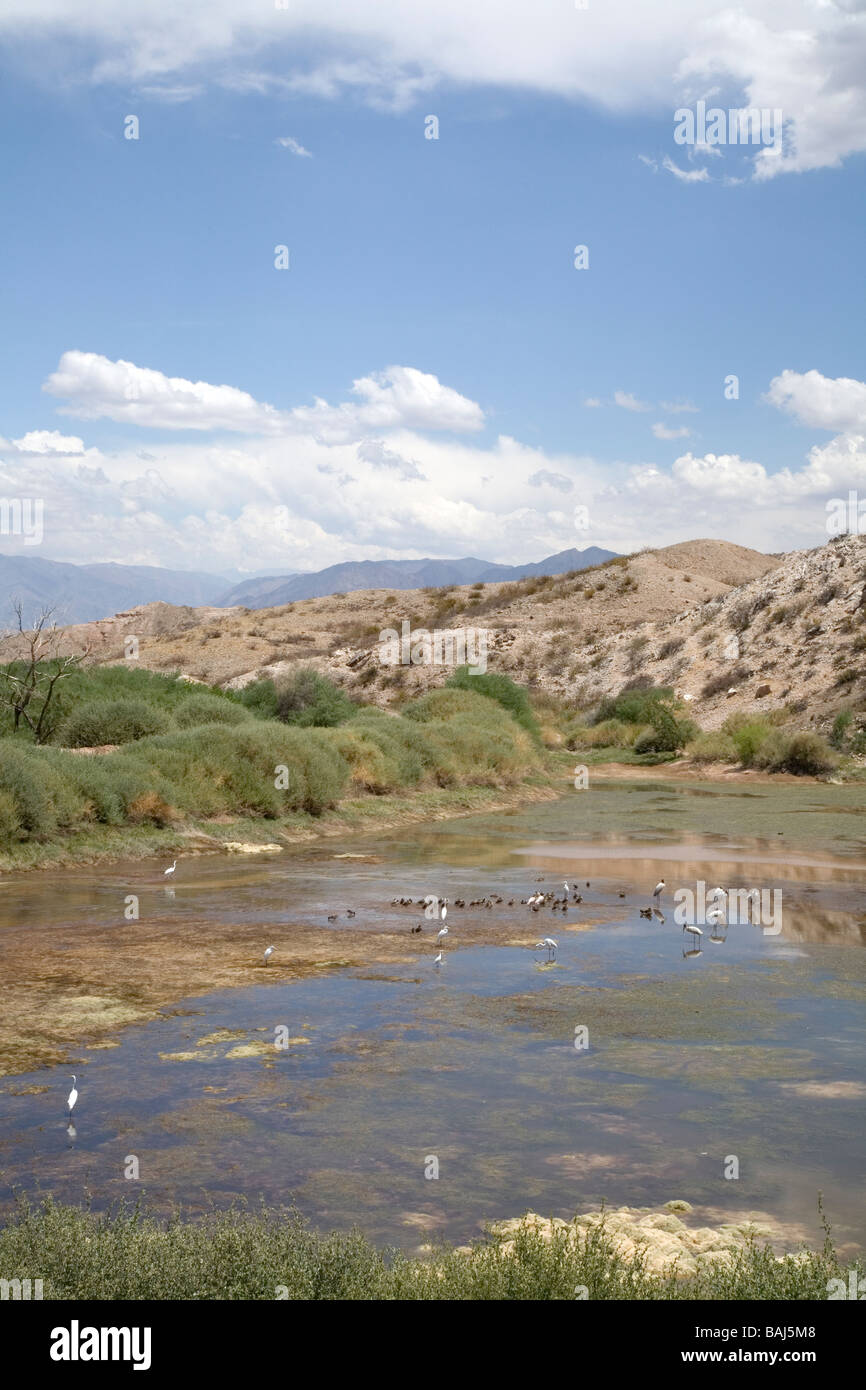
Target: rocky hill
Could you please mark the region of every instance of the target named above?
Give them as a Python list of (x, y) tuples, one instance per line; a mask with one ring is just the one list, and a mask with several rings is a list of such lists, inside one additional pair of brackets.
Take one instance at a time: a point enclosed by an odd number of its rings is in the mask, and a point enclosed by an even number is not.
[[(448, 669), (431, 665), (387, 666), (379, 661), (379, 634), (408, 622), (412, 631), (471, 627), (487, 633), (487, 666), (584, 708), (636, 681), (675, 686), (704, 728), (716, 728), (732, 710), (789, 707), (800, 723), (823, 727), (839, 708), (863, 702), (866, 637), (866, 538), (848, 536), (813, 550), (771, 557), (721, 540), (699, 540), (616, 558), (590, 570), (504, 582), (463, 584), (405, 591), (373, 590), (306, 600), (265, 609), (147, 605), (99, 622), (66, 628), (60, 636), (63, 651), (90, 647), (90, 660), (102, 663), (122, 661), (126, 637), (137, 636), (140, 665), (237, 688), (264, 674), (278, 676), (301, 663), (314, 665), (354, 694), (387, 707), (447, 679)], [(0, 660), (8, 660), (19, 648), (14, 638), (0, 643)]]

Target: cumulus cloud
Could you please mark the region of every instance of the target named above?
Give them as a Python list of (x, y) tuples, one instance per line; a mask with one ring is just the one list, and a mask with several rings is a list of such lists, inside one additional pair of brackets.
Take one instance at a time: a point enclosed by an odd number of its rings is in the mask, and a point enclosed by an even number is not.
[(143, 368), (122, 359), (114, 362), (99, 354), (69, 350), (62, 355), (57, 369), (42, 386), (47, 393), (69, 401), (60, 413), (83, 419), (109, 418), (116, 421), (159, 428), (211, 430), (218, 429), (271, 432), (279, 427), (279, 413), (270, 406), (260, 404), (248, 393), (229, 386), (219, 386), (168, 376), (157, 370)]
[(382, 440), (366, 440), (357, 446), (358, 457), (363, 461), (368, 462), (378, 467), (391, 469), (404, 479), (424, 479), (425, 476), (414, 461), (406, 459), (386, 446)]
[(765, 400), (791, 414), (802, 424), (840, 432), (866, 430), (866, 383), (850, 378), (827, 378), (815, 369), (802, 373), (786, 370), (772, 380)]
[(485, 421), (481, 406), (441, 383), (436, 376), (411, 367), (395, 366), (355, 381), (351, 391), (359, 400), (334, 406), (319, 398), (314, 405), (281, 412), (238, 388), (175, 377), (122, 360), (112, 361), (101, 355), (73, 350), (64, 353), (57, 368), (42, 386), (47, 393), (67, 400), (60, 412), (83, 419), (107, 418), (124, 423), (162, 429), (228, 431), (265, 435), (306, 432), (334, 442), (358, 439), (373, 430), (407, 427), (461, 432), (479, 430)]
[(54, 430), (36, 430), (29, 432), (22, 437), (11, 442), (15, 449), (23, 453), (67, 455), (85, 453), (84, 442), (78, 436), (65, 436)]
[(480, 430), (484, 423), (484, 413), (480, 406), (451, 388), (442, 385), (436, 376), (411, 367), (391, 366), (381, 372), (357, 379), (352, 385), (352, 393), (358, 401), (331, 407), (325, 400), (317, 400), (313, 407), (298, 407), (291, 412), (291, 419), (296, 426), (307, 428), (319, 438), (332, 442), (357, 438), (359, 433), (402, 427), (463, 432)]
[[(841, 431), (794, 466), (771, 473), (759, 460), (723, 450), (680, 453), (670, 465), (601, 461), (577, 452), (552, 452), (504, 435), (486, 441), (428, 427), (446, 387), (418, 372), (419, 382), (389, 369), (378, 378), (360, 377), (353, 401), (342, 407), (319, 402), (313, 409), (318, 428), (298, 424), (295, 411), (277, 412), (280, 429), (248, 430), (246, 421), (264, 407), (241, 392), (242, 429), (208, 439), (192, 431), (172, 433), (166, 442), (102, 451), (77, 438), (38, 428), (0, 446), (0, 493), (45, 499), (43, 557), (84, 562), (101, 559), (211, 570), (319, 568), (341, 560), (406, 556), (481, 554), (492, 560), (533, 560), (573, 545), (596, 544), (621, 551), (708, 535), (772, 551), (822, 543), (828, 500), (866, 486), (866, 443), (863, 430)], [(773, 403), (827, 427), (858, 420), (859, 383), (782, 372), (771, 385)], [(481, 410), (455, 392), (451, 419), (478, 423)], [(579, 532), (561, 499), (578, 496), (590, 520)], [(183, 382), (179, 392), (200, 423), (204, 397)], [(366, 411), (388, 420), (359, 432)], [(220, 397), (220, 419), (226, 415), (226, 398)]]
[[(233, 0), (138, 0), (133, 17), (113, 0), (95, 0), (75, 7), (66, 0), (5, 0), (0, 16), (0, 29), (15, 39), (20, 53), (30, 44), (49, 81), (59, 61), (73, 67), (73, 76), (169, 93), (164, 99), (183, 100), (189, 87), (216, 82), (237, 91), (314, 95), (325, 100), (356, 92), (372, 104), (403, 111), (420, 96), (443, 84), (539, 92), (612, 110), (655, 115), (720, 89), (731, 96), (731, 105), (782, 109), (793, 134), (780, 155), (763, 148), (750, 155), (758, 178), (834, 165), (866, 147), (866, 92), (861, 78), (866, 62), (866, 13), (857, 0), (746, 0), (745, 4), (720, 8), (717, 0), (669, 0), (661, 7), (634, 0), (579, 11), (560, 0), (538, 0), (529, 25), (524, 0), (441, 1), (429, 7), (396, 0), (347, 7), (343, 0), (295, 0), (285, 9)], [(682, 178), (707, 171), (670, 170)]]

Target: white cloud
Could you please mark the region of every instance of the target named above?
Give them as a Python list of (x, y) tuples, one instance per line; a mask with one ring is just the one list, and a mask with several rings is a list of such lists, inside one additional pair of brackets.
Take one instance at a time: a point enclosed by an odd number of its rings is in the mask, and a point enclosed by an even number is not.
[(802, 374), (789, 370), (784, 371), (771, 382), (765, 400), (791, 414), (802, 424), (837, 431), (851, 431), (866, 430), (866, 383), (850, 378), (827, 378), (814, 369)]
[[(726, 452), (683, 453), (669, 466), (595, 460), (577, 452), (555, 454), (503, 435), (482, 443), (447, 431), (483, 420), (479, 407), (415, 369), (389, 369), (378, 377), (359, 377), (350, 403), (333, 407), (319, 401), (301, 424), (295, 411), (277, 411), (230, 387), (206, 387), (156, 374), (158, 382), (99, 371), (98, 376), (62, 361), (64, 379), (91, 384), (83, 394), (88, 408), (109, 414), (131, 402), (116, 390), (123, 385), (140, 408), (177, 424), (179, 401), (203, 429), (206, 411), (236, 420), (235, 435), (207, 439), (190, 432), (141, 448), (136, 440), (109, 453), (53, 431), (36, 429), (0, 446), (0, 495), (44, 498), (44, 541), (38, 553), (48, 558), (83, 561), (98, 559), (211, 570), (319, 568), (340, 560), (472, 553), (506, 561), (530, 560), (576, 545), (596, 544), (622, 551), (703, 536), (717, 536), (772, 551), (819, 543), (825, 538), (826, 500), (866, 486), (865, 431), (840, 432), (825, 445), (813, 447), (799, 465), (771, 473), (757, 460)], [(770, 388), (783, 408), (796, 398), (799, 411), (818, 408), (800, 385), (841, 387), (838, 381), (783, 371)], [(841, 381), (842, 394), (817, 412), (823, 425), (857, 418), (858, 384)], [(562, 503), (566, 494), (588, 508), (590, 526), (578, 533)], [(255, 433), (248, 424), (263, 419), (266, 427)]]
[(563, 474), (554, 472), (548, 469), (542, 469), (535, 472), (528, 479), (529, 485), (535, 487), (551, 487), (563, 493), (573, 491), (573, 481)]
[(663, 423), (659, 422), (652, 425), (652, 432), (655, 437), (660, 440), (671, 440), (690, 436), (691, 432), (687, 427), (670, 428)]
[(352, 385), (352, 392), (359, 400), (331, 407), (325, 400), (317, 400), (315, 406), (295, 408), (290, 415), (295, 426), (308, 429), (319, 438), (329, 442), (348, 440), (373, 430), (384, 430), (402, 427), (459, 432), (476, 431), (484, 425), (484, 412), (480, 406), (451, 388), (442, 385), (436, 376), (411, 367), (391, 366), (381, 372), (357, 379)]
[(60, 412), (83, 419), (105, 418), (145, 427), (185, 430), (223, 430), (262, 435), (305, 432), (332, 442), (363, 438), (369, 431), (406, 427), (463, 432), (480, 429), (485, 421), (481, 406), (440, 383), (437, 377), (410, 367), (396, 366), (354, 381), (352, 391), (359, 401), (332, 406), (320, 398), (315, 405), (282, 412), (237, 388), (175, 377), (122, 360), (114, 362), (97, 354), (72, 350), (64, 353), (56, 370), (44, 384), (43, 390), (68, 401)]
[(631, 412), (644, 412), (649, 411), (652, 407), (646, 403), (641, 401), (632, 394), (617, 389), (614, 393), (614, 403), (618, 406)]
[(288, 136), (276, 138), (275, 143), (290, 150), (290, 152), (300, 157), (312, 158), (312, 153), (305, 148), (293, 137)]
[(866, 148), (866, 14), (856, 0), (749, 0), (720, 9), (717, 0), (667, 0), (663, 7), (632, 0), (580, 10), (562, 0), (537, 0), (528, 24), (525, 0), (438, 0), (434, 7), (396, 0), (347, 7), (343, 0), (292, 0), (286, 9), (238, 0), (138, 0), (132, 11), (112, 0), (73, 5), (67, 0), (5, 0), (0, 16), (0, 29), (16, 40), (16, 54), (34, 49), (29, 68), (54, 82), (60, 62), (94, 81), (145, 86), (165, 99), (181, 100), (200, 83), (219, 83), (238, 91), (311, 95), (328, 99), (355, 92), (374, 105), (401, 110), (438, 85), (535, 91), (616, 111), (657, 115), (718, 90), (732, 105), (781, 109), (794, 134), (780, 155), (763, 148), (753, 154), (757, 178), (829, 166)]
[(85, 453), (83, 440), (75, 436), (65, 436), (54, 430), (37, 430), (29, 432), (21, 438), (11, 441), (15, 448), (23, 453), (72, 455)]
[(709, 181), (710, 177), (706, 168), (691, 170), (685, 170), (675, 164), (669, 156), (665, 156), (662, 162), (664, 168), (681, 181), (691, 183)]

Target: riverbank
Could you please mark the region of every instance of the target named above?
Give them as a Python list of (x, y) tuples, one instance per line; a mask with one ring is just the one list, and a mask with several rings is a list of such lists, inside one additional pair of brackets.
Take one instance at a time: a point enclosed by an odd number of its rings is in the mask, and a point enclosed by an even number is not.
[[(211, 1214), (201, 1221), (161, 1220), (128, 1207), (103, 1216), (48, 1200), (38, 1209), (21, 1202), (0, 1234), (0, 1267), (16, 1271), (16, 1278), (42, 1280), (43, 1299), (276, 1300), (546, 1301), (551, 1300), (827, 1300), (839, 1279), (847, 1290), (849, 1274), (827, 1238), (821, 1251), (804, 1249), (781, 1256), (753, 1223), (690, 1230), (670, 1208), (682, 1213), (689, 1203), (674, 1202), (656, 1213), (592, 1213), (568, 1223), (546, 1224), (532, 1214), (501, 1226), (470, 1247), (442, 1247), (422, 1258), (376, 1248), (361, 1232), (318, 1234), (291, 1211), (266, 1209), (253, 1214), (239, 1210)], [(662, 1263), (651, 1257), (653, 1233), (663, 1235), (670, 1258)], [(646, 1236), (624, 1244), (620, 1229), (629, 1217), (630, 1229)]]
[(169, 826), (116, 826), (96, 825), (60, 840), (6, 845), (0, 855), (0, 875), (85, 865), (102, 865), (120, 861), (205, 854), (255, 852), (269, 846), (276, 849), (354, 833), (375, 832), (420, 823), (458, 818), (484, 812), (495, 812), (531, 802), (552, 800), (564, 795), (563, 776), (559, 771), (539, 772), (511, 786), (463, 786), (378, 795), (369, 794), (345, 799), (335, 808), (316, 815), (300, 812), (274, 819), (225, 815), (207, 819), (193, 819)]

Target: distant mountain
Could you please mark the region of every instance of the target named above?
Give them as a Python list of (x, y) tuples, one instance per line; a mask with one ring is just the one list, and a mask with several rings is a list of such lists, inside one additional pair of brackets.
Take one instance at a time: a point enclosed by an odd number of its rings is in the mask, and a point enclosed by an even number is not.
[(616, 553), (596, 547), (582, 550), (571, 548), (537, 562), (514, 566), (493, 563), (472, 557), (444, 560), (430, 558), (414, 560), (345, 562), (311, 573), (252, 579), (235, 586), (219, 598), (218, 606), (242, 605), (253, 609), (278, 606), (299, 600), (370, 589), (405, 590), (454, 584), (514, 580), (532, 575), (555, 574), (592, 567), (614, 557)]
[(101, 619), (141, 604), (162, 601), (177, 605), (201, 606), (214, 603), (226, 587), (226, 577), (205, 573), (109, 563), (82, 565), (44, 560), (36, 557), (0, 555), (0, 632), (13, 622), (13, 600), (22, 601), (25, 622), (29, 623), (46, 607), (53, 608), (58, 626)]

